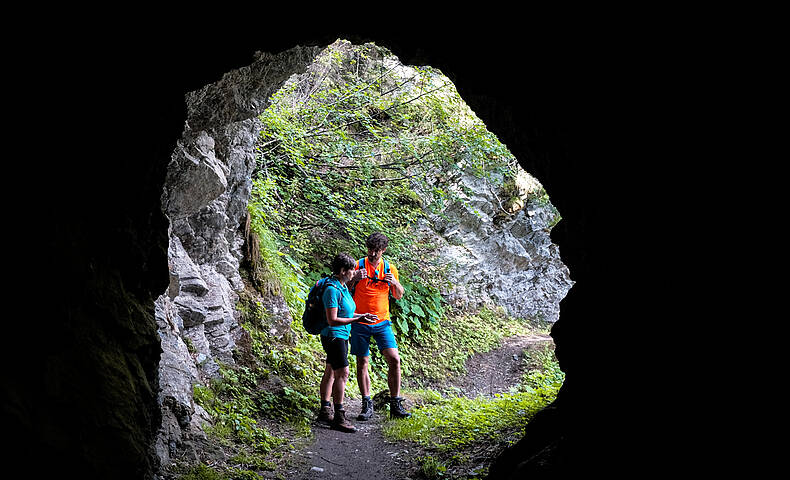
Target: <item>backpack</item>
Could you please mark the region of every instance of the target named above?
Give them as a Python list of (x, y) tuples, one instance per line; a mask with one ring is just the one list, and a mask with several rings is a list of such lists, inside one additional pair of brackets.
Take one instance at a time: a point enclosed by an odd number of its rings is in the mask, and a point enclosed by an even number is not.
[[(384, 263), (384, 273), (390, 273), (390, 268), (389, 264), (387, 260), (382, 258), (382, 260)], [(365, 256), (358, 261), (359, 270), (360, 269), (365, 268)]]
[(310, 290), (307, 297), (306, 304), (302, 319), (303, 326), (308, 333), (315, 335), (320, 334), (321, 331), (328, 326), (323, 300), (323, 295), (326, 288), (330, 287), (337, 288), (328, 282), (329, 277), (325, 277), (318, 280), (314, 286)]
[[(384, 263), (384, 273), (390, 273), (390, 268), (389, 263), (386, 259), (382, 259)], [(361, 269), (365, 268), (365, 256), (358, 261), (358, 265), (359, 269)], [(356, 284), (349, 290), (353, 298), (353, 296), (355, 292)]]

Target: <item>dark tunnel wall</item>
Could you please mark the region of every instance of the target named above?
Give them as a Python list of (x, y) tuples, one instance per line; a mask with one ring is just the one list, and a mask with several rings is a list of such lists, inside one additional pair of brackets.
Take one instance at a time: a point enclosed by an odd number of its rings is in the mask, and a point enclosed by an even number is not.
[[(223, 73), (250, 63), (255, 50), (277, 52), (298, 44), (325, 45), (340, 37), (353, 41), (373, 41), (391, 49), (406, 64), (430, 64), (447, 74), (472, 108), (544, 186), (564, 218), (551, 234), (576, 284), (561, 305), (561, 318), (552, 331), (567, 381), (554, 408), (528, 431), (529, 440), (501, 459), (491, 473), (501, 479), (516, 471), (561, 471), (582, 466), (587, 470), (617, 471), (628, 462), (618, 416), (627, 410), (626, 392), (601, 392), (600, 370), (612, 367), (611, 352), (627, 300), (620, 275), (623, 249), (616, 238), (623, 218), (611, 214), (624, 185), (615, 143), (623, 130), (617, 100), (623, 92), (619, 67), (622, 59), (599, 42), (556, 34), (529, 37), (514, 29), (484, 36), (473, 29), (439, 31), (360, 28), (293, 32), (202, 34), (171, 27), (167, 32), (107, 28), (92, 36), (60, 44), (35, 84), (54, 98), (43, 118), (54, 127), (37, 140), (45, 143), (28, 165), (34, 173), (35, 207), (23, 216), (35, 217), (34, 241), (26, 243), (18, 270), (30, 313), (12, 326), (11, 337), (20, 339), (6, 353), (20, 365), (3, 378), (3, 412), (7, 434), (20, 440), (5, 454), (48, 475), (79, 471), (83, 478), (143, 478), (156, 468), (144, 441), (153, 439), (159, 419), (154, 411), (158, 345), (153, 316), (153, 298), (168, 285), (166, 223), (159, 204), (166, 166), (185, 119), (183, 94), (220, 78)], [(122, 364), (121, 371), (108, 366)]]

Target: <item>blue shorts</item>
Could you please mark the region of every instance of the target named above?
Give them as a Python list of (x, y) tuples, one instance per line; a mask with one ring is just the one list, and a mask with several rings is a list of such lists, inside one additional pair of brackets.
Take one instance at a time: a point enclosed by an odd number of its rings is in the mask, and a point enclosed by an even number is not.
[(389, 348), (397, 348), (397, 345), (390, 321), (387, 320), (375, 325), (369, 325), (357, 323), (351, 324), (351, 332), (350, 336), (351, 350), (351, 354), (357, 356), (370, 356), (369, 346), (371, 335), (375, 340), (379, 351)]

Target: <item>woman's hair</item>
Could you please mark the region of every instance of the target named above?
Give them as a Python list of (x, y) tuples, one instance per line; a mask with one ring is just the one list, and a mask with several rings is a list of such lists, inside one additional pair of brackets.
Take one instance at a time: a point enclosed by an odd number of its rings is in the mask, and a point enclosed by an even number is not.
[(336, 255), (331, 264), (331, 269), (333, 274), (339, 274), (342, 268), (348, 270), (353, 268), (355, 264), (355, 259), (346, 253), (340, 253)]
[(380, 232), (377, 232), (370, 235), (366, 240), (366, 246), (373, 249), (380, 250), (387, 248), (389, 241), (388, 237)]

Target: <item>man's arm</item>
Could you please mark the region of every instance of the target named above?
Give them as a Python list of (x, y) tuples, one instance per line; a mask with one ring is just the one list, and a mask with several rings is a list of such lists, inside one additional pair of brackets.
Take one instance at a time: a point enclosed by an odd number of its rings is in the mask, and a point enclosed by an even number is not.
[(346, 285), (349, 290), (353, 289), (356, 284), (361, 280), (366, 277), (366, 271), (363, 267), (361, 270), (358, 266), (351, 278)]
[(393, 273), (389, 273), (385, 274), (385, 280), (390, 283), (390, 291), (392, 295), (396, 300), (402, 298), (405, 292), (405, 289), (395, 277)]

